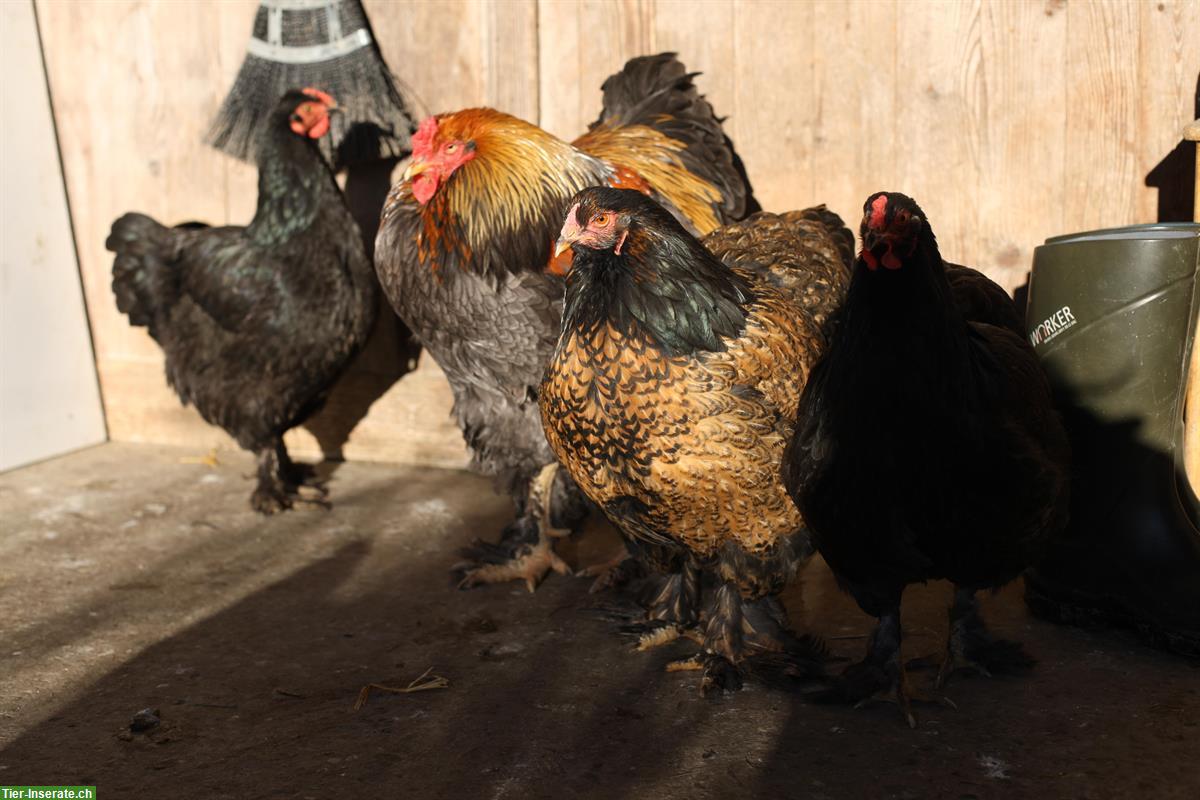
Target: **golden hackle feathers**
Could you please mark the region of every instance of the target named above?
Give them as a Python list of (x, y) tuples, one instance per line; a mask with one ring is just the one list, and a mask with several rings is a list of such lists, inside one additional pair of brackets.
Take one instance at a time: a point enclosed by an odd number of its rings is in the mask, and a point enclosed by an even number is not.
[(687, 145), (649, 127), (637, 125), (620, 127), (599, 126), (575, 141), (573, 146), (610, 164), (618, 165), (637, 174), (662, 199), (683, 215), (682, 222), (698, 235), (704, 235), (723, 223), (716, 213), (723, 199), (717, 187), (687, 169), (680, 155)]

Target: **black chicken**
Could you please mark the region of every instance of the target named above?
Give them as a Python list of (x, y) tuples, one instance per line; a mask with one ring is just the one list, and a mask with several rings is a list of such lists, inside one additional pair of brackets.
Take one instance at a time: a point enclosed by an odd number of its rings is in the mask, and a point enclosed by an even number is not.
[(559, 239), (559, 248), (573, 247), (573, 265), (568, 279), (562, 332), (538, 396), (548, 441), (565, 469), (653, 567), (672, 574), (650, 606), (643, 648), (684, 634), (700, 640), (704, 651), (687, 665), (704, 669), (703, 690), (738, 686), (742, 664), (766, 652), (802, 673), (820, 669), (823, 651), (789, 633), (783, 607), (774, 599), (813, 551), (803, 523), (780, 480), (778, 465), (789, 437), (801, 386), (827, 339), (823, 321), (845, 293), (854, 239), (838, 217), (822, 207), (782, 215), (760, 214), (709, 234), (703, 245), (658, 203), (635, 191), (593, 187), (577, 194)]
[(266, 515), (290, 507), (295, 499), (306, 499), (299, 487), (312, 487), (309, 498), (324, 498), (324, 491), (309, 467), (291, 462), (281, 436), (319, 409), (336, 379), (365, 342), (375, 319), (377, 284), (358, 229), (316, 142), (329, 130), (329, 112), (337, 107), (331, 96), (314, 89), (288, 91), (275, 107), (258, 149), (259, 193), (255, 217), (248, 227), (210, 227), (192, 224), (169, 228), (144, 215), (130, 212), (115, 222), (105, 246), (114, 253), (113, 288), (119, 309), (136, 325), (145, 326), (164, 351), (167, 380), (185, 404), (192, 403), (207, 421), (221, 427), (258, 458), (258, 486), (251, 496), (251, 507)]
[(928, 219), (912, 199), (897, 193), (877, 193), (868, 199), (861, 228), (863, 244), (845, 303), (834, 315), (837, 335), (810, 377), (802, 396), (795, 434), (783, 460), (784, 481), (812, 530), (815, 543), (839, 581), (867, 613), (879, 618), (866, 658), (845, 672), (831, 693), (850, 702), (876, 696), (896, 702), (914, 726), (900, 650), (900, 597), (908, 584), (946, 577), (955, 584), (947, 652), (937, 679), (939, 687), (959, 667), (985, 673), (1026, 668), (1033, 663), (1017, 644), (991, 639), (978, 614), (974, 593), (1012, 581), (1033, 561), (1047, 540), (1065, 526), (1067, 505), (1068, 445), (1040, 365), (1022, 334), (1019, 314), (1006, 294), (982, 274), (943, 262)]

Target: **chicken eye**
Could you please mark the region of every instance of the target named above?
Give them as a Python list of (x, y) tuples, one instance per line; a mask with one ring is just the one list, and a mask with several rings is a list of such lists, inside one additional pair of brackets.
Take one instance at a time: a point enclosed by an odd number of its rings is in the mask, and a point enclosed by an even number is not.
[(598, 227), (605, 227), (611, 222), (610, 218), (608, 214), (599, 214), (593, 218), (593, 223)]
[(457, 151), (458, 147), (458, 143), (452, 143), (446, 146), (445, 150), (447, 154), (452, 154)]

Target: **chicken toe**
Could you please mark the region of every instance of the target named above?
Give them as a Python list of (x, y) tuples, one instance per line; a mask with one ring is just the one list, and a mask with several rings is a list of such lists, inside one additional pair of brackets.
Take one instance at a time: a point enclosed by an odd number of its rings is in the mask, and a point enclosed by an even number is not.
[(463, 551), (464, 559), (453, 567), (453, 572), (459, 576), (458, 588), (467, 589), (482, 585), (517, 580), (523, 581), (530, 592), (534, 592), (542, 579), (552, 570), (561, 575), (572, 575), (572, 570), (554, 550), (552, 541), (539, 533), (533, 544), (515, 538), (493, 544), (477, 540)]

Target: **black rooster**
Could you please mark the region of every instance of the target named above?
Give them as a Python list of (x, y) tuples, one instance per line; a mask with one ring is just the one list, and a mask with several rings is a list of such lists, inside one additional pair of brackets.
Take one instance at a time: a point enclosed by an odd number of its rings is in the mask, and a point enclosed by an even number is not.
[(991, 639), (978, 615), (974, 593), (1012, 581), (1034, 560), (1048, 538), (1064, 528), (1067, 507), (1068, 445), (1040, 365), (1022, 334), (1019, 315), (1006, 293), (978, 272), (944, 263), (926, 216), (911, 198), (895, 193), (877, 193), (868, 199), (861, 228), (863, 244), (845, 303), (834, 315), (837, 335), (812, 374), (801, 399), (795, 435), (784, 457), (784, 481), (812, 530), (815, 543), (840, 582), (866, 612), (879, 618), (865, 659), (847, 670), (832, 694), (851, 702), (878, 695), (898, 703), (910, 725), (914, 725), (900, 652), (900, 597), (908, 584), (944, 577), (955, 584), (947, 651), (937, 685), (963, 666), (985, 674), (1032, 665), (1018, 644)]
[(291, 462), (282, 440), (283, 434), (319, 409), (337, 377), (366, 341), (376, 314), (377, 284), (358, 229), (316, 142), (329, 130), (329, 112), (337, 107), (331, 96), (314, 89), (288, 91), (273, 110), (258, 151), (259, 195), (254, 220), (246, 227), (210, 227), (192, 224), (169, 228), (144, 215), (130, 212), (115, 222), (105, 246), (114, 253), (113, 288), (119, 309), (136, 325), (145, 326), (164, 351), (167, 380), (185, 404), (191, 403), (208, 422), (222, 427), (258, 459), (258, 484), (250, 499), (252, 507), (265, 515), (290, 507), (304, 485), (325, 494), (308, 467)]

